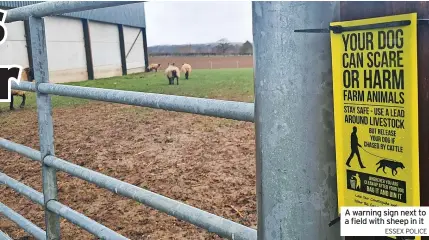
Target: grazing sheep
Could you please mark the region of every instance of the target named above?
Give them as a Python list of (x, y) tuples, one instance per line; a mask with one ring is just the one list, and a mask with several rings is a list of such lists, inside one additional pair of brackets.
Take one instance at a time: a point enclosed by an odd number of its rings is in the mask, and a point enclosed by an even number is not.
[[(26, 92), (25, 91), (15, 90), (12, 89), (11, 91), (11, 95), (10, 110), (14, 110), (13, 104), (14, 98), (14, 96), (20, 96), (22, 99), (22, 101), (20, 105), (20, 108), (23, 108), (25, 105), (26, 96)], [(23, 70), (21, 78), (21, 81), (26, 81), (31, 82), (35, 79), (31, 79), (31, 69), (27, 67)]]
[(174, 80), (176, 77), (177, 81), (177, 85), (179, 85), (180, 71), (180, 69), (178, 67), (174, 66), (174, 63), (170, 64), (171, 63), (168, 63), (168, 67), (165, 70), (165, 74), (169, 81), (169, 85), (174, 85)]
[(161, 64), (157, 64), (153, 63), (154, 64), (150, 64), (148, 68), (149, 71), (155, 70), (156, 73), (159, 68), (160, 68)]
[(186, 73), (185, 74), (185, 78), (187, 81), (190, 73), (191, 73), (192, 69), (191, 65), (186, 63), (183, 63), (183, 64), (181, 68), (182, 72)]

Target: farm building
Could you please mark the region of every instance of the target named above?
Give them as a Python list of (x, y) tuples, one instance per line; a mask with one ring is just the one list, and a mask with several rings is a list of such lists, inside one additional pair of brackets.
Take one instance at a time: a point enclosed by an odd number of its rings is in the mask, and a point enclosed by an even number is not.
[[(71, 82), (124, 75), (131, 73), (143, 72), (148, 62), (145, 22), (144, 2), (70, 13), (55, 16), (44, 17), (45, 23), (45, 34), (47, 49), (50, 82), (55, 83)], [(29, 33), (28, 23), (24, 20), (19, 22), (7, 23), (8, 36), (6, 42), (0, 46), (0, 65), (18, 64), (24, 67), (32, 67), (31, 56), (31, 44), (28, 37)], [(37, 3), (41, 1), (0, 1), (0, 8), (5, 10)]]

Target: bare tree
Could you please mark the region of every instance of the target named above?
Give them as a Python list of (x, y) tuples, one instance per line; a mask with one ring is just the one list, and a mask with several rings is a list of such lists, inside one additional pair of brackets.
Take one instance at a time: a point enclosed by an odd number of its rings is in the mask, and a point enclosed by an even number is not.
[(232, 46), (232, 44), (225, 38), (221, 38), (223, 39), (220, 39), (217, 43), (216, 47), (217, 53), (222, 54), (224, 55)]

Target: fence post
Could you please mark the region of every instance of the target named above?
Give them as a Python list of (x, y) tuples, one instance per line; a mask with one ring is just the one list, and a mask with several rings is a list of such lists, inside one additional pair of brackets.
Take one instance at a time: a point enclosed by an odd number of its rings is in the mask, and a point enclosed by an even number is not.
[(50, 240), (60, 240), (60, 228), (59, 215), (49, 211), (46, 207), (47, 202), (53, 199), (57, 201), (57, 182), (56, 169), (49, 167), (43, 163), (45, 157), (49, 155), (54, 157), (54, 135), (52, 117), (51, 99), (50, 95), (41, 93), (37, 90), (40, 83), (49, 83), (49, 78), (48, 59), (47, 54), (45, 34), (45, 27), (43, 18), (33, 17), (29, 17), (29, 23), (32, 57), (33, 57), (34, 75), (36, 82), (37, 107), (40, 143), (40, 147), (42, 162), (43, 188), (45, 211), (45, 219), (47, 239)]
[(338, 2), (252, 2), (254, 43), (256, 156), (256, 168), (258, 215), (258, 240), (295, 239), (341, 239), (339, 224), (328, 227), (329, 222), (338, 216), (338, 212), (333, 114), (330, 39), (329, 34), (312, 34), (294, 33), (295, 29), (328, 27), (330, 21), (335, 21), (338, 16)]

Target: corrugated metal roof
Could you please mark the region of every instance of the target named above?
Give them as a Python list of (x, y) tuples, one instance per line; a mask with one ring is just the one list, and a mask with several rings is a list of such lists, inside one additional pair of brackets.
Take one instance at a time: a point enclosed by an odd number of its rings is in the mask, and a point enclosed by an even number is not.
[[(121, 24), (129, 26), (138, 27), (145, 27), (145, 21), (144, 2), (136, 3), (118, 6), (89, 10), (77, 12), (61, 14), (62, 16), (66, 16), (76, 18), (81, 18), (96, 21), (104, 22), (108, 23)], [(25, 6), (42, 2), (45, 1), (0, 1), (0, 8), (13, 8)]]

